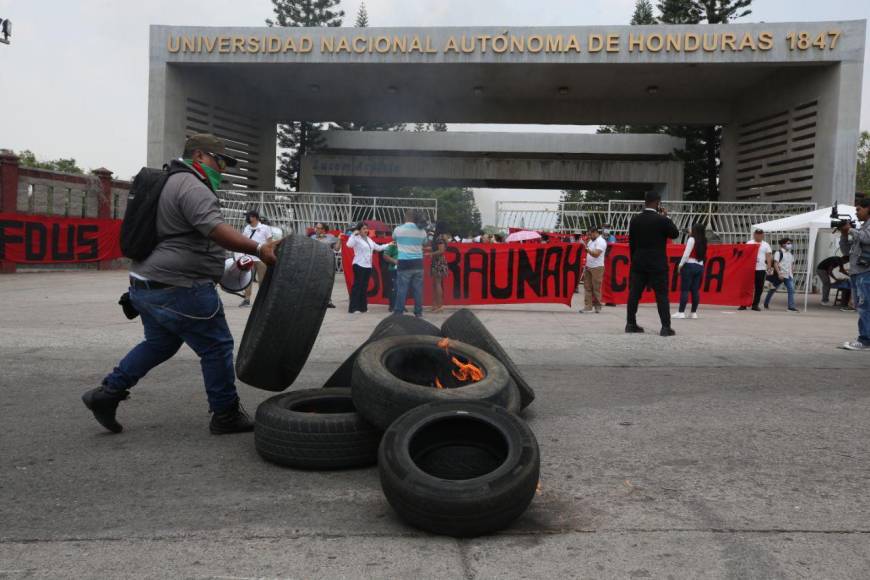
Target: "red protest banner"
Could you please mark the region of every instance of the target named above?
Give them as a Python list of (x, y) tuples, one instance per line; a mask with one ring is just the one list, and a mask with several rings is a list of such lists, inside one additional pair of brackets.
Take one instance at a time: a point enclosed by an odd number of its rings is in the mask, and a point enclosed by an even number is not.
[[(758, 251), (743, 244), (709, 244), (707, 251), (707, 259), (705, 260), (700, 299), (702, 304), (725, 305), (737, 306), (751, 304), (753, 295), (755, 262)], [(602, 287), (602, 300), (607, 303), (625, 304), (628, 300), (630, 262), (629, 244), (610, 244), (606, 255), (604, 280)], [(685, 247), (678, 244), (668, 244), (667, 249), (669, 268), (669, 296), (671, 302), (678, 302), (680, 286), (679, 274), (677, 268)], [(653, 291), (648, 290), (643, 295), (641, 302), (655, 302)]]
[(0, 260), (24, 264), (35, 264), (87, 262), (109, 260), (122, 257), (119, 243), (121, 220), (80, 218), (71, 218), (13, 213), (0, 213)]
[[(558, 303), (570, 305), (580, 277), (584, 253), (580, 244), (478, 244), (449, 244), (446, 255), (449, 272), (444, 281), (444, 303), (450, 305), (537, 303)], [(373, 270), (368, 289), (369, 304), (388, 304), (391, 282), (388, 265), (379, 252), (373, 256)], [(342, 236), (342, 261), (348, 293), (353, 283), (353, 250), (346, 246), (347, 236)], [(426, 257), (424, 265), (425, 285), (424, 303), (430, 304), (432, 287), (430, 275), (430, 260)], [(378, 238), (377, 243), (388, 243), (390, 238)]]

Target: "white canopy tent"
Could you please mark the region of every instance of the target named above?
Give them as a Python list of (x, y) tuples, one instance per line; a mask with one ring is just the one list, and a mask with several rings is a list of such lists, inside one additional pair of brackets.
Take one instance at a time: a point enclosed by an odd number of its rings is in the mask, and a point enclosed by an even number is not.
[[(809, 289), (812, 281), (815, 249), (819, 230), (830, 229), (832, 206), (806, 213), (752, 225), (752, 231), (760, 228), (766, 232), (771, 231), (789, 231), (808, 230), (809, 238), (807, 252), (807, 275), (804, 294), (804, 311), (807, 311)], [(839, 204), (837, 209), (838, 213), (851, 216), (855, 216), (855, 207), (851, 205)]]

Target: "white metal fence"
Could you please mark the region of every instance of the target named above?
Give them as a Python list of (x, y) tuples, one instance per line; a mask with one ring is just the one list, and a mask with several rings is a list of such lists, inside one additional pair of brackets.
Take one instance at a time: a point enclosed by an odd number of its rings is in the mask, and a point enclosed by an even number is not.
[(218, 194), (226, 220), (231, 225), (240, 229), (244, 226), (244, 213), (251, 210), (257, 210), (262, 220), (270, 226), (281, 228), (285, 234), (292, 232), (304, 232), (320, 221), (332, 228), (344, 230), (352, 224), (365, 220), (378, 220), (392, 228), (404, 222), (404, 214), (407, 209), (414, 209), (423, 213), (427, 220), (434, 223), (437, 219), (437, 200), (416, 198), (358, 197), (348, 194), (309, 193), (262, 191), (220, 190)]
[[(609, 225), (615, 234), (626, 234), (632, 217), (642, 210), (644, 202), (632, 200), (612, 200), (607, 202), (497, 202), (496, 212), (499, 229), (517, 228), (553, 231), (563, 233), (583, 233), (591, 226)], [(817, 204), (811, 203), (665, 201), (661, 203), (667, 210), (669, 216), (682, 232), (698, 221), (707, 224), (708, 234), (711, 241), (721, 243), (738, 243), (747, 241), (751, 236), (751, 228), (754, 224), (817, 210)], [(766, 232), (766, 237), (775, 251), (777, 239), (787, 236), (793, 239), (795, 260), (795, 281), (798, 288), (803, 289), (806, 281), (808, 235), (806, 231)]]

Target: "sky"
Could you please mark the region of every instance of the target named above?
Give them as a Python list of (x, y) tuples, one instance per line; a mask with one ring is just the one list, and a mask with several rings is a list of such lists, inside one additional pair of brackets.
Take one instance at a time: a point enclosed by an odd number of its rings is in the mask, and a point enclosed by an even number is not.
[[(148, 64), (148, 28), (150, 24), (218, 26), (261, 26), (272, 13), (270, 0), (0, 0), (0, 18), (9, 18), (14, 24), (12, 45), (0, 45), (0, 148), (34, 151), (39, 158), (73, 157), (85, 168), (107, 167), (123, 178), (130, 178), (145, 162), (146, 144)], [(629, 21), (635, 0), (431, 0), (410, 2), (406, 0), (366, 0), (371, 26), (547, 26), (624, 24)], [(746, 22), (870, 19), (870, 0), (755, 0)], [(480, 190), (475, 193), (485, 223), (493, 223), (496, 199), (557, 200), (559, 192)], [(863, 81), (861, 129), (870, 130), (870, 50), (867, 51)], [(361, 0), (343, 0), (347, 24), (351, 25)], [(527, 127), (523, 129), (557, 131), (565, 127)], [(506, 125), (486, 130), (517, 130)], [(570, 128), (586, 132), (595, 128)], [(455, 124), (452, 129), (469, 129)]]

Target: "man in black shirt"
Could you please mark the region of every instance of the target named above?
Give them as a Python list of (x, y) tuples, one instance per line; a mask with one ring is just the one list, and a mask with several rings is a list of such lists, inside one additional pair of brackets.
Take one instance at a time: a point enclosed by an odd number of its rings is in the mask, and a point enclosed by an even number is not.
[(648, 192), (645, 196), (645, 209), (632, 219), (629, 226), (629, 241), (631, 261), (629, 284), (629, 296), (627, 308), (627, 324), (625, 329), (626, 333), (641, 333), (645, 330), (637, 325), (636, 316), (642, 293), (647, 286), (655, 292), (657, 307), (662, 326), (660, 336), (672, 336), (676, 334), (671, 327), (668, 292), (668, 264), (666, 250), (667, 240), (676, 238), (680, 235), (677, 227), (667, 216), (665, 209), (661, 207), (661, 196), (655, 192)]

